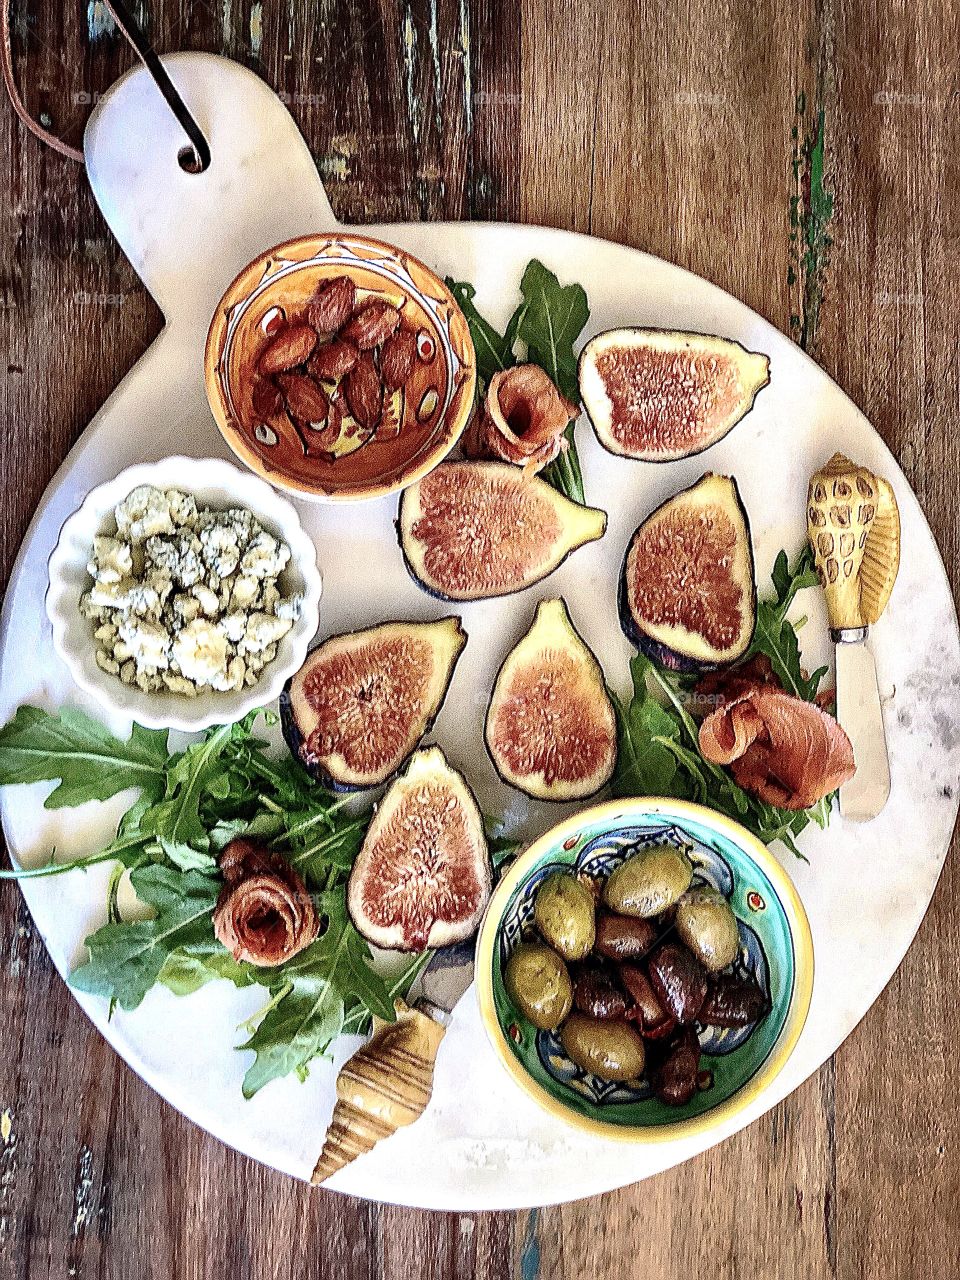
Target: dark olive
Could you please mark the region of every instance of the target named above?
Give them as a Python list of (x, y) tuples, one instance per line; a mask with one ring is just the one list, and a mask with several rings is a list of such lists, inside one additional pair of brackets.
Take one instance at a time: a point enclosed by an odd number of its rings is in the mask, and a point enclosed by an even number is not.
[(654, 921), (605, 912), (600, 914), (597, 922), (595, 948), (598, 953), (612, 960), (632, 960), (642, 958), (652, 949), (658, 939), (659, 933)]
[(684, 851), (669, 844), (643, 850), (630, 857), (614, 869), (606, 883), (603, 893), (605, 903), (613, 911), (623, 915), (648, 918), (659, 914), (675, 903), (690, 886), (693, 874), (692, 864)]
[(650, 957), (648, 963), (648, 973), (654, 990), (672, 1016), (680, 1023), (690, 1023), (696, 1019), (707, 993), (708, 979), (706, 971), (693, 954), (679, 943), (668, 942), (661, 945)]
[(537, 942), (525, 942), (518, 945), (509, 959), (504, 971), (504, 984), (510, 998), (522, 1014), (537, 1027), (544, 1030), (552, 1030), (559, 1026), (571, 1009), (573, 996), (571, 979), (563, 962), (549, 947)]
[(736, 918), (726, 898), (711, 886), (699, 886), (684, 894), (677, 905), (675, 923), (679, 937), (709, 972), (717, 972), (732, 964), (738, 953), (740, 944), (738, 927)]
[(681, 1106), (690, 1101), (698, 1089), (700, 1050), (696, 1035), (692, 1028), (685, 1028), (671, 1045), (667, 1056), (653, 1075), (654, 1095), (668, 1106)]
[(625, 962), (619, 969), (620, 980), (632, 1000), (635, 1010), (635, 1016), (640, 1025), (642, 1033), (645, 1037), (653, 1031), (657, 1035), (664, 1034), (675, 1022), (656, 993), (644, 969), (639, 965)]
[(632, 1079), (642, 1074), (645, 1063), (645, 1052), (642, 1038), (628, 1022), (620, 1020), (599, 1021), (575, 1011), (566, 1020), (560, 1032), (560, 1039), (565, 1051), (572, 1061), (582, 1069), (604, 1080), (619, 1081)]
[(699, 1012), (699, 1019), (705, 1024), (720, 1027), (740, 1027), (754, 1024), (770, 1010), (765, 994), (753, 979), (741, 979), (734, 976), (721, 974), (711, 980), (705, 1000)]
[(583, 959), (592, 950), (595, 938), (595, 903), (592, 893), (575, 876), (565, 873), (555, 873), (548, 876), (537, 891), (534, 906), (534, 916), (537, 927), (546, 942), (568, 962)]
[(612, 974), (607, 969), (594, 964), (589, 964), (581, 968), (574, 978), (573, 993), (574, 1006), (583, 1013), (600, 1020), (622, 1019), (627, 1011), (627, 998), (616, 983)]

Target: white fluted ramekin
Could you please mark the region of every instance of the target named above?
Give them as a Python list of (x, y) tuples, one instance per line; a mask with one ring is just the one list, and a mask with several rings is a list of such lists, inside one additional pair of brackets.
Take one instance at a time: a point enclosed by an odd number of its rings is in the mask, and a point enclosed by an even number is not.
[[(52, 626), (54, 646), (78, 686), (111, 710), (149, 728), (168, 728), (191, 731), (236, 721), (255, 708), (270, 704), (279, 694), (287, 678), (301, 667), (318, 624), (321, 583), (313, 541), (304, 531), (295, 507), (260, 478), (223, 460), (174, 456), (159, 462), (135, 465), (90, 492), (79, 509), (65, 521), (50, 560), (46, 611)], [(151, 485), (162, 490), (177, 489), (194, 496), (198, 505), (218, 509), (246, 507), (267, 530), (290, 546), (291, 558), (279, 581), (284, 592), (302, 592), (303, 606), (299, 619), (279, 643), (276, 657), (265, 667), (255, 685), (234, 692), (202, 691), (195, 698), (168, 692), (148, 693), (102, 670), (96, 663), (95, 622), (80, 614), (79, 599), (93, 584), (87, 569), (95, 536), (114, 532), (113, 509), (139, 485)]]

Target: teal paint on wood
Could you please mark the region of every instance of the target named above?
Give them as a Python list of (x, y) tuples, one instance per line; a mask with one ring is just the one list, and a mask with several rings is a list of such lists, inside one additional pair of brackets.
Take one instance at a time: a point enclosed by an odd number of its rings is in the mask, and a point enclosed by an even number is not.
[(539, 1275), (541, 1263), (541, 1252), (538, 1234), (539, 1209), (534, 1208), (529, 1211), (523, 1244), (520, 1257), (520, 1274), (521, 1280), (536, 1280)]

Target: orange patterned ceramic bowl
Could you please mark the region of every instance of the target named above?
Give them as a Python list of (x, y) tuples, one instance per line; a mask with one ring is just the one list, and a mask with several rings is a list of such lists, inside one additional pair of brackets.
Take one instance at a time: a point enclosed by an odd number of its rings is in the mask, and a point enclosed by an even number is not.
[[(299, 496), (320, 501), (345, 501), (381, 497), (424, 477), (453, 448), (470, 418), (476, 381), (474, 348), (465, 318), (445, 284), (420, 261), (396, 247), (346, 231), (305, 237), (283, 243), (259, 256), (234, 279), (215, 311), (206, 345), (205, 374), (208, 399), (221, 432), (234, 453), (262, 478)], [(337, 335), (318, 331), (313, 349), (298, 365), (277, 371), (263, 354), (279, 333), (307, 325), (310, 305), (324, 285), (346, 275), (354, 286), (353, 316), (367, 309), (399, 311), (398, 329), (407, 347), (401, 378), (386, 375), (385, 344), (360, 351), (368, 378), (330, 375), (318, 356)], [(345, 322), (338, 337), (349, 338), (349, 322)], [(296, 412), (306, 402), (317, 410)]]

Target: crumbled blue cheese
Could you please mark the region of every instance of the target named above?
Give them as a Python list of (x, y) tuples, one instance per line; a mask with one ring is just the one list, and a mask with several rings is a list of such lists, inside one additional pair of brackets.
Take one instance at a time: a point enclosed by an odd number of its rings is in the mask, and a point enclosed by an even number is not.
[(222, 512), (198, 507), (192, 495), (140, 485), (115, 510), (116, 533), (95, 538), (88, 569), (93, 583), (80, 600), (80, 614), (92, 621), (98, 667), (146, 691), (167, 691), (190, 697), (205, 687), (227, 692), (253, 685), (302, 611), (302, 596), (284, 592), (278, 580), (290, 559), (290, 548), (263, 528), (251, 512), (237, 507)]

